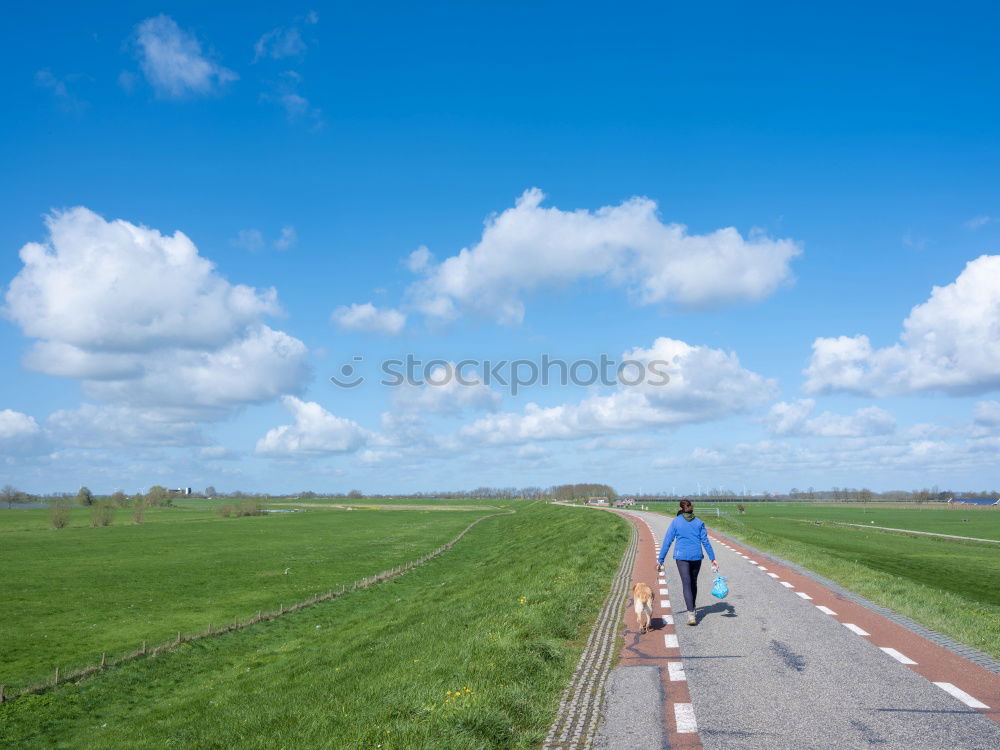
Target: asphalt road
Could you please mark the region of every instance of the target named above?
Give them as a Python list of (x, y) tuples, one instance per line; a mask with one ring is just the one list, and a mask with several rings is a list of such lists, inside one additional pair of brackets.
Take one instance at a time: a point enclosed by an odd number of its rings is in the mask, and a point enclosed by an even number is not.
[[(730, 595), (721, 602), (710, 595), (712, 572), (706, 561), (699, 578), (699, 626), (688, 627), (680, 582), (670, 549), (664, 566), (687, 681), (703, 747), (709, 750), (871, 748), (918, 750), (972, 750), (1000, 748), (1000, 725), (956, 699), (818, 609), (730, 550), (715, 544), (716, 555), (730, 586)], [(634, 512), (649, 522), (660, 542), (672, 518), (654, 513)]]

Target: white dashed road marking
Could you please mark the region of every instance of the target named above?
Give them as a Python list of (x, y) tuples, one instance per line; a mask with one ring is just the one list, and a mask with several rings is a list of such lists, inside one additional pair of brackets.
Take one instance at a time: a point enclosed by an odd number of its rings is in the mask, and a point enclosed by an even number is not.
[(692, 703), (677, 703), (674, 707), (676, 724), (678, 733), (694, 733), (698, 731)]
[(776, 579), (779, 577), (778, 575), (774, 573), (768, 572), (767, 575), (771, 577)]
[(974, 708), (988, 709), (988, 706), (967, 693), (954, 685), (946, 682), (934, 682), (935, 685), (947, 692), (967, 705)]
[(792, 584), (789, 583), (784, 581), (780, 581), (781, 585), (787, 588), (794, 588)]
[(664, 643), (666, 648), (670, 649), (674, 649), (679, 648), (678, 639), (676, 634), (664, 634)]
[(824, 613), (828, 615), (836, 615), (837, 613), (831, 609), (825, 606), (821, 605), (816, 605), (819, 610)]
[(687, 681), (682, 662), (668, 662), (668, 672), (670, 681)]
[(811, 596), (803, 592), (795, 592), (798, 596), (802, 598), (807, 600), (811, 600), (812, 598)]
[(858, 626), (854, 624), (850, 623), (842, 623), (845, 627), (858, 635), (863, 636), (869, 636), (870, 634)]
[(896, 649), (885, 647), (880, 647), (881, 650), (901, 663), (908, 665), (914, 665), (918, 663), (907, 657)]
[(662, 596), (667, 596), (669, 592), (666, 588), (661, 588), (658, 593)]
[(672, 615), (661, 614), (660, 618), (664, 625), (673, 625), (674, 621)]

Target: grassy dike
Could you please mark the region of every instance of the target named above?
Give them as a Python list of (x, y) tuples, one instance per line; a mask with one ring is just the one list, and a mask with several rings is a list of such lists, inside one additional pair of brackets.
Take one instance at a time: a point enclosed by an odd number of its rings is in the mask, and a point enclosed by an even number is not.
[(1000, 551), (995, 544), (943, 539), (839, 526), (807, 526), (791, 518), (785, 524), (769, 520), (765, 529), (755, 527), (756, 520), (730, 516), (719, 518), (709, 516), (705, 519), (708, 526), (757, 548), (797, 563), (880, 605), (887, 607), (928, 627), (1000, 659), (1000, 607), (995, 602), (997, 592), (996, 581), (1000, 580)]
[(74, 686), (0, 705), (0, 745), (22, 747), (188, 747), (293, 748), (302, 746), (340, 748), (529, 748), (541, 742), (629, 537), (625, 522), (611, 514), (592, 513), (542, 504), (515, 503), (518, 513), (483, 520), (452, 550), (400, 578), (241, 632), (183, 645), (177, 651), (121, 666)]

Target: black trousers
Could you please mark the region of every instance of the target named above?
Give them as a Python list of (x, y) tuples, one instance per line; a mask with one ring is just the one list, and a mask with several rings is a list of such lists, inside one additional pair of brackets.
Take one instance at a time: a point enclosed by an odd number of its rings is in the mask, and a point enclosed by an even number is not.
[(676, 559), (675, 561), (682, 584), (685, 603), (688, 611), (693, 612), (695, 611), (697, 591), (697, 579), (702, 562), (702, 560), (695, 560), (691, 561)]

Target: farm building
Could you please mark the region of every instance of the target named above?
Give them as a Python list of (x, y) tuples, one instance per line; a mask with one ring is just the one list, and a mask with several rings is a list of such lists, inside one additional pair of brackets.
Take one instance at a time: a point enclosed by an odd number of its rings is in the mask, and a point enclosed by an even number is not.
[(991, 506), (1000, 506), (1000, 498), (955, 498), (949, 501), (949, 505), (968, 505)]
[(605, 507), (609, 505), (609, 501), (607, 497), (591, 497), (587, 500), (589, 505), (601, 506), (605, 506)]

